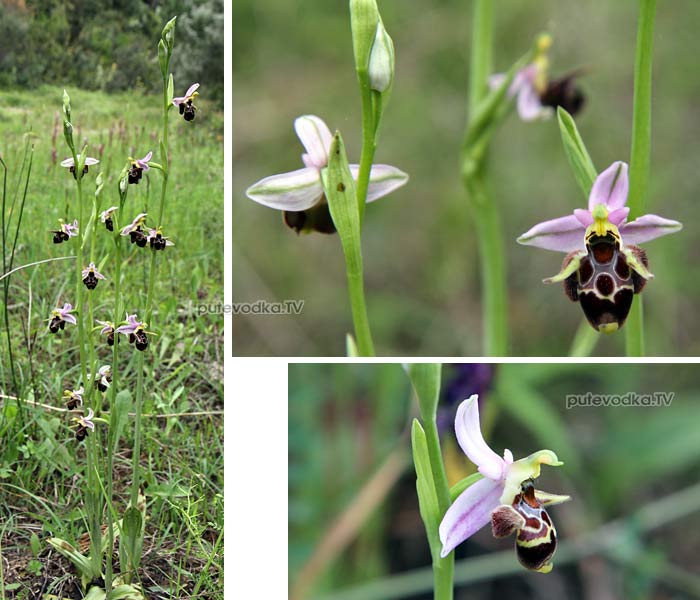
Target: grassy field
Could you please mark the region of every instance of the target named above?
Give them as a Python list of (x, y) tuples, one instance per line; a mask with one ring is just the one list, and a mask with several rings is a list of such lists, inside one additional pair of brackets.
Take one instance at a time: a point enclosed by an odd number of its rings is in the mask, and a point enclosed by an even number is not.
[[(151, 331), (155, 331), (146, 358), (140, 463), (147, 504), (146, 534), (139, 579), (150, 598), (223, 598), (223, 324), (220, 315), (198, 314), (197, 305), (221, 302), (223, 286), (223, 115), (201, 89), (196, 120), (188, 124), (172, 110), (169, 143), (171, 169), (163, 232), (176, 244), (160, 255)], [(0, 347), (0, 597), (28, 600), (50, 594), (66, 598), (82, 598), (72, 565), (47, 546), (46, 539), (52, 535), (77, 544), (87, 529), (80, 491), (86, 475), (85, 446), (76, 444), (60, 399), (64, 389), (73, 389), (79, 373), (75, 331), (52, 337), (45, 322), (53, 308), (71, 300), (75, 283), (74, 260), (57, 260), (19, 270), (11, 276), (8, 311), (14, 370), (14, 386), (3, 314)], [(62, 89), (45, 87), (33, 92), (0, 92), (0, 154), (7, 166), (6, 220), (10, 233), (6, 248), (9, 256), (26, 177), (29, 153), (34, 153), (13, 267), (73, 254), (72, 244), (53, 245), (50, 231), (57, 228), (59, 218), (74, 219), (74, 178), (57, 164), (70, 154), (64, 142), (61, 115)], [(152, 149), (158, 161), (158, 139), (161, 122), (160, 96), (110, 95), (70, 89), (76, 143), (89, 142), (88, 155), (102, 159), (84, 179), (87, 197), (94, 192), (95, 174), (101, 170), (105, 183), (100, 209), (118, 204), (117, 178), (129, 155), (139, 159)], [(124, 307), (131, 314), (145, 305), (149, 261), (129, 244), (122, 272)], [(116, 454), (114, 470), (115, 508), (121, 515), (128, 499), (134, 419), (131, 415)], [(130, 186), (123, 221), (155, 207), (160, 189), (160, 174), (152, 169), (137, 186)], [(109, 278), (94, 291), (96, 319), (111, 319), (115, 283)], [(136, 382), (137, 352), (123, 352), (119, 389), (133, 390)], [(113, 252), (113, 243), (103, 234), (96, 242), (96, 254), (102, 258)], [(105, 344), (98, 349), (98, 356), (108, 362), (112, 352)]]
[[(517, 460), (544, 447), (555, 451), (564, 466), (542, 469), (537, 488), (573, 497), (571, 501), (549, 510), (560, 539), (552, 573), (545, 575), (526, 571), (516, 562), (512, 539), (498, 540), (485, 528), (457, 548), (455, 599), (635, 598), (639, 600), (699, 597), (700, 509), (700, 439), (697, 434), (700, 392), (694, 365), (505, 365), (443, 366), (437, 425), (450, 486), (475, 470), (458, 446), (453, 429), (456, 406), (475, 392), (480, 395), (481, 421), (485, 440), (500, 455), (508, 447)], [(419, 412), (406, 375), (400, 365), (303, 365), (289, 367), (289, 580), (292, 599), (327, 600), (432, 599), (431, 558), (416, 494), (416, 476), (411, 457), (410, 422)], [(567, 395), (639, 395), (659, 393), (674, 394), (669, 407), (613, 406), (567, 407)]]
[[(234, 352), (243, 355), (344, 355), (344, 335), (352, 329), (341, 247), (336, 236), (297, 235), (282, 224), (281, 214), (246, 199), (245, 188), (264, 176), (300, 168), (302, 148), (293, 131), (293, 118), (309, 113), (321, 116), (332, 129), (341, 129), (351, 162), (358, 162), (360, 151), (360, 99), (354, 70), (347, 4), (317, 0), (301, 4), (277, 2), (245, 3), (234, 6), (234, 268), (233, 277), (235, 301), (305, 299), (301, 316), (243, 316), (236, 321), (233, 336)], [(458, 156), (465, 125), (472, 3), (455, 0), (427, 4), (381, 1), (382, 17), (396, 47), (396, 74), (391, 97), (384, 114), (376, 161), (397, 166), (411, 175), (407, 186), (368, 207), (363, 236), (368, 309), (378, 355), (469, 356), (482, 355), (480, 287), (473, 221), (460, 180)], [(646, 244), (654, 279), (644, 292), (648, 355), (700, 355), (700, 321), (694, 308), (700, 299), (696, 213), (700, 175), (698, 169), (698, 88), (694, 55), (697, 45), (694, 23), (700, 18), (700, 4), (690, 0), (658, 4), (654, 56), (651, 193), (647, 210), (683, 222), (683, 232)], [(565, 159), (556, 122), (522, 123), (513, 115), (496, 137), (492, 155), (493, 191), (503, 215), (509, 285), (510, 355), (566, 355), (582, 316), (580, 308), (567, 300), (559, 286), (544, 286), (540, 280), (557, 272), (563, 255), (519, 246), (515, 238), (539, 221), (563, 215), (586, 205)], [(588, 101), (576, 122), (599, 172), (616, 160), (629, 160), (637, 2), (503, 1), (495, 3), (495, 70), (504, 70), (522, 54), (540, 31), (548, 30), (555, 40), (551, 55), (553, 76), (584, 66), (580, 82)], [(624, 352), (624, 335), (614, 335), (600, 339), (595, 354), (618, 355)]]

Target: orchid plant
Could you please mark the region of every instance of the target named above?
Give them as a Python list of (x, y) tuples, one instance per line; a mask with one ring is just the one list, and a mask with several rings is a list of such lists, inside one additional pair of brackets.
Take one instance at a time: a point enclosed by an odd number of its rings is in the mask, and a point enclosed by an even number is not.
[(295, 130), (306, 151), (302, 156), (304, 168), (286, 173), (266, 177), (247, 188), (246, 195), (255, 202), (283, 212), (284, 223), (298, 233), (314, 231), (327, 234), (338, 233), (344, 251), (350, 303), (356, 337), (348, 336), (347, 351), (349, 355), (373, 356), (374, 349), (365, 300), (361, 232), (366, 204), (390, 193), (406, 183), (409, 177), (396, 167), (373, 163), (382, 114), (393, 83), (395, 59), (393, 42), (385, 29), (375, 0), (350, 0), (350, 14), (355, 64), (362, 102), (362, 150), (359, 164), (349, 164), (340, 132), (333, 134), (322, 119), (313, 115), (303, 115), (295, 120)]
[[(158, 57), (163, 83), (161, 106), (163, 129), (159, 145), (160, 162), (153, 161), (153, 151), (148, 150), (142, 158), (128, 157), (117, 179), (118, 204), (101, 211), (100, 207), (104, 176), (99, 172), (95, 181), (95, 190), (89, 211), (86, 216), (83, 189), (91, 168), (100, 165), (100, 160), (87, 156), (87, 143), (78, 151), (74, 139), (71, 101), (66, 91), (63, 98), (64, 136), (72, 155), (61, 163), (74, 177), (77, 191), (75, 206), (79, 216), (72, 223), (60, 221), (60, 229), (52, 231), (55, 243), (69, 242), (76, 237), (76, 261), (75, 306), (68, 302), (51, 312), (48, 331), (56, 334), (68, 324), (77, 325), (81, 385), (63, 391), (63, 400), (68, 412), (79, 412), (71, 420), (76, 441), (85, 443), (87, 460), (85, 494), (85, 504), (90, 541), (88, 557), (64, 540), (53, 538), (48, 543), (73, 562), (81, 574), (84, 591), (91, 600), (106, 598), (144, 598), (143, 591), (135, 579), (140, 560), (145, 527), (146, 502), (140, 492), (140, 425), (144, 393), (145, 351), (154, 332), (146, 331), (146, 322), (152, 320), (159, 254), (174, 243), (162, 234), (170, 163), (168, 152), (168, 116), (171, 109), (178, 109), (186, 121), (193, 121), (196, 108), (193, 102), (200, 84), (192, 84), (183, 98), (173, 98), (173, 76), (169, 70), (174, 44), (175, 17), (164, 26), (158, 46)], [(127, 365), (121, 365), (118, 338), (115, 334), (125, 335), (136, 350), (136, 375), (133, 459), (130, 501), (120, 519), (113, 502), (113, 466), (115, 449), (131, 403), (132, 393), (118, 377)], [(123, 265), (139, 260), (133, 256), (126, 256), (125, 236), (135, 245), (134, 252), (144, 252), (138, 248), (149, 248), (148, 277), (142, 309), (146, 321), (139, 320), (136, 313), (126, 315), (125, 321), (119, 321), (124, 312), (122, 293)], [(137, 197), (130, 207), (127, 203), (129, 184), (138, 184), (143, 175), (154, 170), (160, 172), (162, 182), (159, 201), (149, 214), (139, 211), (141, 200)], [(110, 319), (95, 319), (96, 306), (95, 295), (105, 291), (106, 286), (114, 289), (114, 308)], [(105, 337), (111, 350), (111, 362), (102, 365), (93, 332), (97, 330)], [(114, 244), (112, 254), (99, 259), (95, 240), (98, 235), (107, 235)], [(119, 546), (121, 575), (113, 573), (112, 552), (117, 536), (122, 540)], [(129, 225), (120, 224), (124, 216), (137, 213)], [(142, 290), (142, 281), (138, 276), (133, 283)], [(112, 266), (109, 278), (102, 272)], [(105, 402), (110, 412), (102, 413)], [(105, 225), (98, 233), (98, 221)]]

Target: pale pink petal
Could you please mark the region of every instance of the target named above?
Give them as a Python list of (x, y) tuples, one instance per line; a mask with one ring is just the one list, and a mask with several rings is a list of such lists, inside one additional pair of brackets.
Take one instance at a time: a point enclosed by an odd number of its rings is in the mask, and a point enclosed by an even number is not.
[(328, 165), (328, 154), (332, 141), (332, 136), (330, 131), (324, 121), (318, 117), (313, 115), (305, 115), (296, 119), (294, 125), (297, 135), (305, 148), (307, 153), (302, 156), (304, 163), (307, 167), (316, 167), (318, 170)]
[(69, 314), (64, 314), (63, 316), (62, 314), (62, 319), (67, 323), (73, 324), (77, 324), (77, 320), (76, 319), (73, 315)]
[(542, 105), (539, 96), (533, 86), (524, 84), (518, 92), (517, 105), (518, 114), (523, 121), (532, 121), (542, 117), (550, 111)]
[(498, 480), (502, 479), (505, 461), (490, 448), (484, 440), (480, 429), (478, 399), (478, 395), (474, 394), (468, 399), (463, 401), (458, 408), (455, 421), (455, 431), (458, 442), (464, 452), (473, 463), (478, 466), (478, 470), (486, 477), (493, 480)]
[(84, 164), (89, 166), (97, 164), (100, 162), (99, 160), (91, 157), (86, 157), (85, 162)]
[(590, 211), (586, 209), (574, 209), (574, 215), (582, 226), (587, 227), (593, 224), (594, 220), (592, 216)]
[(323, 195), (323, 190), (318, 170), (311, 168), (304, 168), (295, 171), (267, 177), (250, 186), (246, 191), (246, 195), (254, 201), (277, 210), (294, 211), (300, 211), (308, 209), (317, 204)]
[[(388, 194), (407, 183), (409, 176), (398, 168), (389, 165), (377, 164), (371, 167), (367, 196), (367, 202), (371, 202)], [(353, 179), (357, 180), (359, 172), (359, 165), (355, 164), (350, 164), (349, 166)]]
[(200, 87), (200, 83), (193, 83), (188, 89), (185, 95), (185, 97), (190, 97)]
[(519, 243), (556, 251), (569, 252), (585, 248), (584, 240), (585, 228), (574, 214), (539, 223), (518, 238)]
[(458, 545), (489, 523), (491, 519), (491, 512), (500, 505), (500, 498), (503, 488), (503, 482), (496, 481), (486, 478), (474, 483), (463, 491), (446, 512), (439, 527), (439, 536), (443, 546), (440, 556), (445, 557)]
[(620, 229), (624, 244), (637, 244), (652, 240), (661, 236), (676, 232), (682, 228), (682, 224), (677, 221), (668, 219), (652, 214), (648, 214), (622, 226)]
[(597, 204), (603, 204), (607, 206), (610, 211), (624, 207), (627, 201), (629, 186), (628, 169), (628, 165), (621, 161), (616, 161), (596, 178), (590, 193), (588, 207), (591, 212)]
[[(488, 86), (491, 91), (494, 91), (499, 88), (503, 84), (507, 77), (505, 73), (498, 73), (491, 75), (488, 79)], [(513, 95), (509, 93), (509, 97)]]
[(608, 216), (608, 220), (614, 225), (619, 227), (621, 223), (625, 221), (630, 211), (629, 207), (625, 207), (620, 208), (616, 209), (610, 212)]

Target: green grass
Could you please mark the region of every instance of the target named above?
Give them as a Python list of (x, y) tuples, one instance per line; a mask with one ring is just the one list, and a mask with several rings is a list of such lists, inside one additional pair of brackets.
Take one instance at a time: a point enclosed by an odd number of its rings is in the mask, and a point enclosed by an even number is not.
[[(151, 597), (223, 597), (223, 418), (222, 321), (216, 314), (197, 316), (196, 305), (222, 301), (223, 244), (223, 115), (201, 95), (195, 122), (186, 124), (173, 110), (170, 131), (171, 171), (163, 232), (176, 243), (160, 255), (153, 318), (148, 330), (155, 331), (147, 353), (140, 465), (148, 504), (144, 556), (139, 576)], [(85, 474), (85, 448), (76, 442), (61, 404), (62, 389), (74, 388), (78, 379), (77, 331), (69, 326), (57, 336), (49, 335), (46, 320), (53, 307), (73, 300), (75, 261), (55, 261), (23, 269), (11, 276), (8, 311), (17, 385), (13, 387), (3, 317), (0, 345), (0, 523), (2, 560), (7, 560), (0, 584), (0, 597), (27, 599), (35, 597), (37, 582), (69, 593), (76, 580), (69, 563), (48, 550), (45, 540), (53, 535), (74, 543), (86, 530), (80, 490)], [(59, 218), (72, 220), (75, 182), (57, 163), (68, 156), (60, 118), (62, 89), (45, 87), (35, 92), (0, 92), (0, 152), (8, 168), (7, 218), (13, 233), (20, 200), (10, 209), (27, 141), (33, 148), (33, 164), (13, 266), (74, 254), (73, 241), (54, 246), (49, 231), (57, 227)], [(139, 158), (152, 149), (157, 160), (161, 97), (122, 94), (112, 95), (70, 89), (76, 143), (88, 140), (90, 156), (98, 156), (102, 147), (101, 164), (84, 178), (85, 198), (92, 196), (96, 172), (101, 169), (105, 182), (100, 209), (118, 204), (117, 177), (128, 156)], [(149, 252), (140, 253), (129, 244), (122, 273), (124, 306), (129, 313), (141, 311), (146, 299)], [(115, 457), (115, 509), (122, 514), (128, 498), (134, 418), (130, 418)], [(156, 207), (160, 186), (159, 172), (151, 169), (138, 186), (130, 186), (123, 222)], [(95, 318), (112, 320), (113, 282), (106, 270), (107, 279), (94, 290)], [(122, 343), (119, 390), (135, 388), (137, 356), (130, 345)], [(98, 228), (96, 255), (101, 258), (112, 252), (113, 242)], [(105, 363), (111, 362), (111, 351), (102, 340), (97, 353)], [(34, 563), (29, 541), (37, 533), (41, 549)]]

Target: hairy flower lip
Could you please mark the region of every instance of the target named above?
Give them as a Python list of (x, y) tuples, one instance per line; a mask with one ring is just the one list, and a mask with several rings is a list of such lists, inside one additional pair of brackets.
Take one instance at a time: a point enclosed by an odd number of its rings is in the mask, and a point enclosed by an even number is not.
[(585, 249), (585, 236), (587, 228), (594, 226), (597, 207), (602, 205), (607, 212), (607, 222), (618, 230), (623, 243), (638, 244), (678, 231), (683, 227), (681, 223), (652, 214), (644, 215), (630, 222), (625, 221), (630, 209), (626, 206), (629, 189), (628, 165), (621, 161), (616, 161), (597, 177), (589, 194), (588, 209), (576, 209), (573, 214), (538, 223), (516, 240), (521, 244), (567, 253)]
[(521, 483), (529, 479), (535, 479), (539, 476), (541, 465), (559, 466), (562, 464), (551, 450), (541, 450), (515, 462), (512, 453), (506, 449), (502, 458), (490, 448), (483, 438), (480, 427), (478, 401), (476, 393), (462, 402), (458, 408), (455, 420), (455, 433), (460, 446), (470, 460), (477, 465), (479, 471), (485, 477), (466, 488), (447, 510), (439, 527), (439, 535), (443, 546), (440, 556), (445, 557), (458, 545), (490, 522), (492, 511), (502, 505), (510, 505), (520, 491)]
[[(304, 168), (289, 172), (265, 177), (249, 187), (246, 191), (248, 198), (272, 209), (295, 212), (307, 210), (326, 201), (322, 184), (321, 171), (328, 165), (328, 153), (332, 140), (331, 132), (323, 120), (314, 115), (304, 115), (295, 119), (294, 128), (306, 151), (302, 156)], [(408, 175), (394, 166), (378, 164), (371, 167), (367, 199), (370, 202), (386, 195), (408, 182)], [(356, 179), (359, 171), (359, 164), (349, 165), (352, 176)]]

